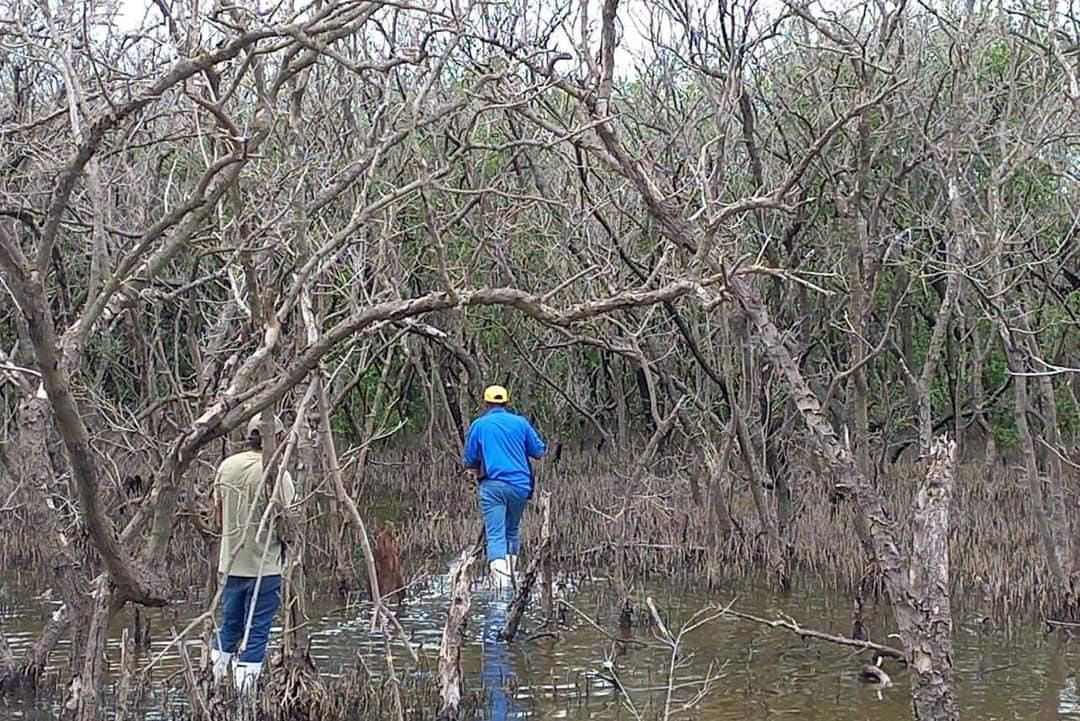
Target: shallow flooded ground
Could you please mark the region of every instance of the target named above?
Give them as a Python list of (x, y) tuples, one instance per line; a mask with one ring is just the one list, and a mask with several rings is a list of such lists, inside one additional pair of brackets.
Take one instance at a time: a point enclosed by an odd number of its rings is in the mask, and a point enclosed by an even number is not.
[[(476, 588), (464, 668), (471, 688), (486, 685), (486, 717), (588, 720), (663, 718), (667, 708), (673, 717), (713, 720), (792, 718), (808, 721), (887, 721), (911, 718), (907, 677), (901, 667), (885, 662), (895, 686), (881, 690), (860, 683), (856, 675), (868, 658), (827, 643), (802, 640), (788, 632), (728, 618), (709, 620), (683, 638), (673, 666), (671, 649), (659, 640), (640, 593), (631, 626), (620, 625), (619, 605), (606, 580), (597, 578), (565, 593), (564, 617), (543, 628), (535, 607), (517, 640), (508, 646), (494, 638), (505, 617), (506, 601), (480, 583)], [(964, 717), (989, 721), (1080, 719), (1080, 641), (1030, 625), (989, 628), (971, 621), (959, 610), (955, 641), (957, 690)], [(648, 589), (667, 626), (674, 635), (700, 609), (733, 601), (739, 610), (771, 618), (783, 612), (807, 627), (844, 634), (850, 630), (850, 601), (816, 593), (795, 593), (785, 596), (749, 591), (720, 596), (674, 591), (658, 585)], [(358, 654), (375, 675), (385, 670), (383, 637), (369, 632), (369, 606), (326, 604), (312, 609), (312, 653), (321, 671), (331, 676), (355, 664)], [(415, 591), (399, 618), (425, 656), (427, 668), (411, 669), (402, 648), (395, 653), (398, 673), (427, 673), (433, 667), (445, 619), (447, 598), (445, 579), (438, 579)], [(52, 606), (49, 602), (24, 598), (13, 604), (8, 598), (2, 624), (15, 653), (31, 640)], [(183, 698), (174, 691), (180, 660), (171, 651), (160, 658), (153, 671), (154, 688), (144, 701), (146, 719), (161, 718), (161, 708), (174, 708)], [(144, 666), (167, 645), (171, 623), (182, 627), (203, 608), (196, 602), (181, 608), (150, 612), (152, 650), (141, 658)], [(889, 644), (887, 609), (881, 605), (866, 610), (872, 639)], [(53, 718), (52, 709), (11, 704), (0, 708), (1, 719)], [(121, 626), (114, 633), (109, 653), (115, 670)], [(55, 653), (58, 664), (67, 656), (63, 646)], [(198, 640), (188, 641), (197, 659)]]

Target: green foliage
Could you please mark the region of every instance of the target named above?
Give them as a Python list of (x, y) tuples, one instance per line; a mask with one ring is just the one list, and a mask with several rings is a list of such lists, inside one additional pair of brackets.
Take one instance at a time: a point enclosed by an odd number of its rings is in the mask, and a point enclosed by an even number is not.
[(1056, 395), (1057, 412), (1062, 435), (1067, 439), (1074, 441), (1080, 438), (1080, 407), (1066, 391), (1063, 387)]
[(992, 42), (983, 50), (982, 57), (982, 66), (985, 71), (997, 76), (1003, 75), (1009, 65), (1010, 59), (1010, 44), (1006, 38), (998, 38)]
[(984, 374), (983, 372), (984, 386), (988, 389), (995, 389), (1005, 383), (1008, 376), (1008, 364), (1003, 352), (999, 350), (994, 350), (988, 356), (984, 364)]
[(1019, 433), (1014, 413), (1005, 405), (999, 405), (992, 408), (989, 414), (989, 420), (995, 441), (1000, 448), (1007, 448), (1014, 447), (1019, 444)]

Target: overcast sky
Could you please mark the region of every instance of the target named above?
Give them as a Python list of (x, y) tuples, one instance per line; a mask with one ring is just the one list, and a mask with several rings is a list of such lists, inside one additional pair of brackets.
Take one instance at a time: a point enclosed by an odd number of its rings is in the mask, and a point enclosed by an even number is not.
[[(620, 4), (619, 16), (622, 26), (622, 35), (616, 55), (616, 63), (618, 71), (625, 72), (633, 69), (641, 52), (648, 44), (644, 39), (648, 31), (646, 24), (647, 14), (645, 10), (649, 0), (623, 0)], [(129, 31), (137, 29), (149, 13), (151, 24), (161, 21), (160, 11), (151, 0), (114, 0), (118, 7), (118, 21), (122, 30)], [(599, 41), (599, 23), (602, 0), (590, 0), (590, 18), (595, 29), (593, 41), (595, 47)], [(555, 35), (556, 47), (566, 51), (572, 51), (571, 40), (564, 36)], [(577, 33), (576, 25), (572, 30)]]

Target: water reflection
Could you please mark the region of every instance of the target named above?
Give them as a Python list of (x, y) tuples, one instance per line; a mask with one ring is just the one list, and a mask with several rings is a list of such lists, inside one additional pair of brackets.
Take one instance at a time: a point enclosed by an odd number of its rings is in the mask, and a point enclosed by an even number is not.
[(498, 634), (506, 621), (509, 603), (501, 599), (495, 599), (480, 610), (484, 615), (481, 628), (482, 637), (481, 652), (481, 677), (483, 685), (487, 689), (489, 718), (498, 721), (502, 719), (523, 718), (528, 716), (527, 710), (515, 697), (513, 690), (517, 685), (517, 678), (513, 666), (513, 660), (510, 648), (506, 643), (498, 639)]
[[(600, 580), (567, 595), (566, 599), (604, 631), (574, 613), (538, 634), (545, 621), (537, 608), (526, 614), (518, 640), (509, 645), (496, 639), (507, 616), (507, 602), (482, 583), (476, 584), (462, 659), (467, 687), (474, 690), (482, 682), (487, 694), (485, 716), (491, 719), (558, 718), (567, 721), (612, 721), (631, 717), (624, 706), (629, 699), (648, 719), (663, 702), (670, 656), (647, 627), (620, 628), (618, 604)], [(676, 675), (683, 684), (703, 678), (710, 663), (725, 664), (724, 676), (691, 712), (680, 712), (674, 718), (727, 721), (773, 717), (817, 721), (910, 721), (911, 715), (908, 674), (890, 665), (895, 687), (878, 692), (858, 682), (859, 667), (870, 659), (833, 645), (803, 641), (783, 632), (722, 618), (685, 638)], [(990, 630), (959, 625), (954, 640), (957, 693), (963, 717), (983, 721), (1080, 721), (1080, 641), (1060, 632), (1047, 636), (1033, 624)], [(354, 666), (358, 654), (376, 674), (384, 665), (384, 637), (370, 629), (370, 607), (311, 604), (311, 652), (321, 672), (329, 677)], [(738, 593), (738, 608), (767, 618), (783, 613), (821, 630), (845, 634), (850, 627), (850, 604), (841, 594), (801, 591), (781, 596), (750, 589)], [(420, 646), (429, 670), (438, 652), (447, 611), (448, 585), (436, 577), (429, 586), (415, 589), (399, 617), (414, 645)], [(0, 591), (0, 624), (17, 656), (31, 644), (54, 606), (30, 596), (4, 596)], [(729, 600), (736, 589), (723, 594), (705, 594), (658, 586), (649, 590), (671, 626), (676, 627), (705, 604)], [(185, 625), (204, 608), (202, 600), (185, 606), (148, 612), (154, 630)], [(625, 697), (604, 680), (606, 659), (613, 656), (611, 636), (649, 643), (629, 645), (612, 660), (619, 679), (630, 692)], [(167, 652), (150, 673), (158, 694), (162, 683), (175, 680), (183, 669), (174, 651)], [(887, 605), (868, 607), (866, 621), (874, 639), (884, 638), (894, 627)], [(54, 711), (0, 703), (0, 719), (58, 718)], [(131, 618), (123, 613), (112, 630), (108, 651), (110, 684), (115, 681), (121, 631)], [(162, 630), (153, 637), (151, 651), (139, 660), (142, 668), (168, 645), (170, 635)], [(391, 639), (400, 675), (412, 673), (399, 642)], [(58, 665), (66, 662), (70, 644), (66, 640), (51, 660)], [(164, 697), (154, 696), (147, 706), (165, 705)], [(196, 658), (200, 650), (191, 638), (190, 654)]]
[(1080, 697), (1077, 692), (1077, 683), (1075, 677), (1071, 677), (1067, 681), (1060, 695), (1059, 713), (1063, 716), (1066, 715), (1076, 715), (1080, 716)]

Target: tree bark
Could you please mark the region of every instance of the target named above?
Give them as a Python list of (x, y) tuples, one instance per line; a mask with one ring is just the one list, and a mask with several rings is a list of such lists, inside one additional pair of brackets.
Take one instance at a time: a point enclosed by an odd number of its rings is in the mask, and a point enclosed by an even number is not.
[(89, 624), (82, 654), (83, 666), (79, 675), (74, 678), (70, 688), (70, 694), (65, 704), (65, 717), (78, 721), (98, 721), (103, 716), (102, 699), (107, 662), (106, 653), (109, 628), (112, 618), (124, 605), (123, 597), (118, 597), (107, 575), (102, 575), (96, 580), (89, 619)]
[(953, 694), (952, 643), (952, 621), (950, 603), (949, 515), (955, 474), (956, 441), (938, 440), (929, 449), (929, 467), (913, 505), (913, 542), (911, 558), (911, 604), (894, 605), (908, 652), (913, 705), (916, 719), (920, 721), (953, 721), (960, 717)]
[(0, 227), (0, 266), (6, 271), (11, 289), (26, 319), (44, 389), (54, 412), (76, 486), (83, 520), (98, 552), (112, 579), (123, 597), (146, 605), (159, 606), (166, 604), (167, 595), (164, 584), (149, 568), (137, 569), (134, 561), (120, 545), (114, 527), (105, 512), (98, 492), (99, 472), (90, 446), (89, 435), (71, 389), (70, 370), (61, 350), (39, 271), (30, 269), (16, 241)]
[(439, 655), (438, 666), (441, 694), (441, 704), (437, 717), (438, 721), (457, 721), (460, 717), (460, 707), (464, 694), (463, 676), (461, 658), (468, 615), (471, 605), (471, 586), (473, 567), (478, 560), (481, 547), (478, 545), (463, 552), (452, 581), (452, 592), (447, 621), (444, 630)]
[(932, 441), (933, 432), (932, 409), (932, 389), (941, 352), (946, 340), (952, 317), (952, 313), (959, 294), (961, 275), (959, 269), (963, 261), (966, 246), (965, 237), (967, 231), (966, 216), (962, 209), (962, 200), (959, 196), (959, 181), (955, 176), (948, 179), (950, 206), (952, 221), (952, 234), (945, 260), (947, 276), (946, 290), (934, 320), (934, 326), (918, 380), (917, 387), (919, 406), (919, 428), (920, 448), (923, 453), (929, 452)]
[[(1047, 496), (1049, 517), (1055, 536), (1055, 540), (1066, 581), (1066, 604), (1076, 604), (1080, 590), (1080, 567), (1076, 566), (1069, 516), (1067, 509), (1068, 501), (1067, 481), (1061, 457), (1065, 451), (1061, 441), (1057, 402), (1051, 376), (1044, 374), (1036, 379), (1039, 388), (1043, 423), (1044, 444), (1048, 447), (1044, 454), (1049, 492)], [(1036, 338), (1024, 324), (1023, 330), (1030, 358), (1041, 357)]]
[(999, 316), (996, 320), (1008, 367), (1013, 376), (1014, 413), (1023, 456), (1025, 473), (1048, 566), (1058, 588), (1064, 591), (1068, 586), (1060, 545), (1060, 529), (1053, 528), (1052, 517), (1048, 512), (1046, 494), (1038, 468), (1034, 437), (1028, 418), (1030, 406), (1026, 368), (1020, 357), (1020, 352), (1013, 340), (1012, 331), (1007, 325), (1004, 319)]

